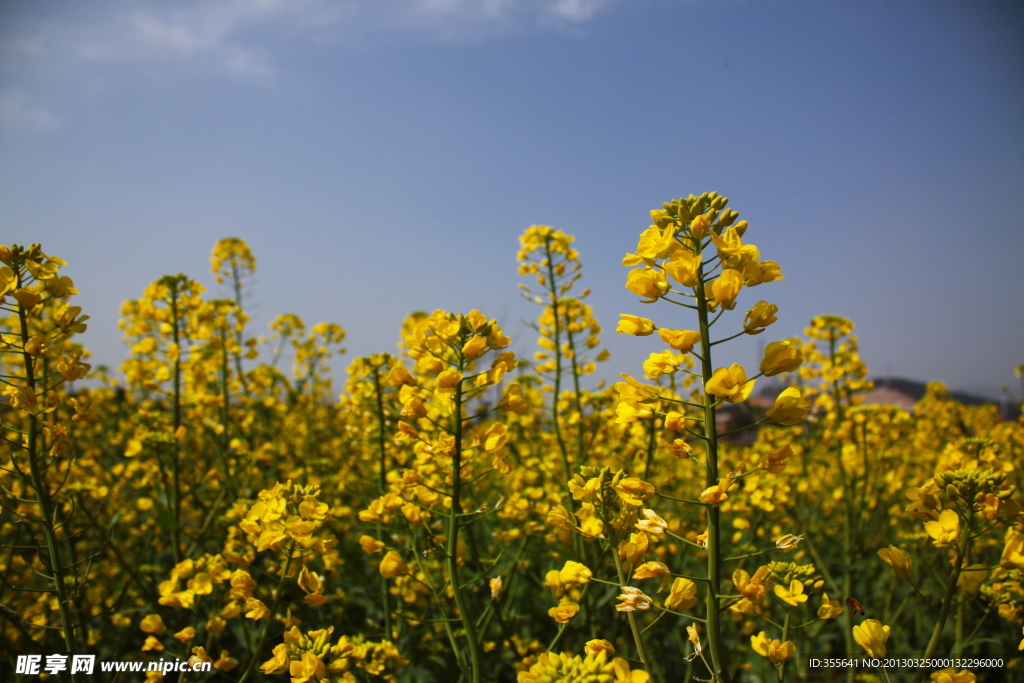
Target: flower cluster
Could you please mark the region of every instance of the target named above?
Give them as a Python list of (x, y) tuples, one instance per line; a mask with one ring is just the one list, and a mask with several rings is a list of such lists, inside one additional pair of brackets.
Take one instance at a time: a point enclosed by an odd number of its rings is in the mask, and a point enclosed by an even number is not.
[[(238, 682), (466, 681), (666, 683), (682, 676), (719, 682), (791, 680), (807, 652), (845, 658), (915, 651), (928, 658), (1014, 651), (1024, 627), (1024, 517), (1020, 504), (1024, 422), (1004, 419), (994, 406), (964, 406), (934, 383), (911, 410), (863, 401), (870, 384), (851, 321), (834, 315), (814, 318), (802, 338), (767, 340), (756, 368), (719, 355), (725, 341), (762, 334), (782, 317), (779, 307), (747, 292), (782, 278), (781, 268), (749, 240), (753, 229), (714, 192), (662, 204), (626, 259), (625, 287), (659, 312), (622, 314), (616, 332), (662, 344), (621, 363), (622, 378), (609, 387), (589, 376), (607, 358), (573, 236), (538, 225), (522, 235), (518, 260), (526, 296), (541, 308), (527, 330), (539, 348), (526, 361), (513, 354), (510, 329), (480, 312), (413, 312), (403, 320), (398, 348), (353, 359), (337, 392), (331, 367), (347, 335), (341, 326), (282, 313), (258, 334), (247, 312), (257, 261), (242, 239), (224, 239), (214, 247), (211, 289), (183, 274), (161, 277), (121, 308), (128, 353), (120, 375), (90, 366), (79, 336), (87, 327), (64, 262), (34, 246), (0, 247), (0, 429), (5, 464), (0, 468), (0, 630), (0, 680), (15, 676), (15, 656), (43, 651), (95, 654), (106, 659), (202, 661)], [(968, 683), (976, 674), (960, 668), (915, 672), (916, 680)], [(146, 683), (171, 679), (151, 670)]]

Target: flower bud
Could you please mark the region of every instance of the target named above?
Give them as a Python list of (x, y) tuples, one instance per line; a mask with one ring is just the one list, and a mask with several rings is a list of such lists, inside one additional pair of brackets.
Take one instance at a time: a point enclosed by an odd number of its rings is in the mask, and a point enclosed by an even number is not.
[(704, 237), (708, 234), (710, 227), (710, 222), (706, 215), (699, 215), (692, 220), (690, 227), (691, 232), (694, 237), (699, 239)]
[(616, 332), (638, 336), (647, 336), (652, 334), (655, 329), (654, 323), (648, 319), (636, 316), (625, 314), (620, 314), (621, 319), (617, 325)]

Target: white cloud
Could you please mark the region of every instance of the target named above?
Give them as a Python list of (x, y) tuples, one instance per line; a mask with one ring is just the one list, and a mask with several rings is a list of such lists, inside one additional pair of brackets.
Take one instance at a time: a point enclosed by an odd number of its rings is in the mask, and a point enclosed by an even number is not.
[(580, 24), (592, 20), (614, 0), (224, 0), (220, 2), (188, 0), (172, 4), (145, 2), (129, 14), (114, 16), (93, 26), (96, 36), (79, 44), (78, 54), (90, 60), (155, 61), (163, 60), (188, 61), (240, 77), (265, 77), (276, 71), (267, 41), (328, 42), (385, 30), (418, 33), (425, 39), (461, 37), (474, 38), (489, 34), (533, 28), (549, 28), (554, 24)]
[(608, 0), (556, 0), (550, 4), (549, 12), (556, 17), (576, 22), (583, 22), (591, 19), (608, 4)]
[(583, 22), (591, 19), (608, 4), (609, 0), (413, 0), (399, 3), (407, 6), (411, 4), (412, 10), (416, 12), (443, 16), (453, 21), (461, 22), (485, 20), (500, 22), (515, 18), (535, 21), (551, 17), (577, 22)]
[(31, 37), (25, 36), (18, 38), (11, 42), (6, 46), (10, 51), (27, 55), (36, 56), (43, 56), (45, 52), (42, 35), (36, 35)]
[(361, 25), (353, 28), (361, 32), (397, 28), (408, 34), (430, 40), (473, 40), (500, 34), (529, 32), (535, 30), (574, 30), (596, 17), (600, 12), (618, 0), (354, 0), (352, 4), (358, 6)]
[(150, 13), (138, 13), (131, 17), (130, 27), (119, 54), (115, 53), (110, 57), (152, 62), (163, 60), (192, 61), (200, 66), (247, 79), (262, 79), (273, 74), (274, 70), (259, 48), (247, 44), (238, 35), (256, 3), (232, 3), (232, 7), (211, 7), (191, 12), (183, 12), (173, 16), (160, 16)]
[(443, 16), (458, 21), (486, 19), (499, 20), (507, 16), (516, 8), (517, 0), (415, 0), (411, 3), (413, 12)]
[(412, 18), (430, 17), (436, 23), (443, 23), (447, 28), (456, 29), (474, 26), (479, 30), (501, 30), (513, 27), (519, 29), (531, 26), (550, 26), (552, 19), (573, 23), (582, 23), (590, 20), (609, 4), (612, 0), (397, 0), (400, 16), (404, 14)]
[(194, 21), (192, 27), (187, 22), (179, 20), (175, 22), (167, 21), (150, 15), (138, 14), (133, 17), (132, 24), (138, 38), (157, 49), (166, 49), (187, 56), (203, 50), (209, 50), (218, 46), (224, 38), (222, 31), (216, 30), (206, 22), (201, 25)]
[(0, 119), (5, 125), (36, 130), (53, 130), (59, 125), (59, 120), (52, 112), (32, 102), (30, 98), (22, 89), (13, 88), (0, 90)]
[(89, 13), (58, 12), (26, 22), (22, 36), (16, 31), (2, 47), (11, 59), (1, 81), (0, 114), (4, 122), (43, 130), (55, 128), (59, 119), (46, 108), (32, 101), (18, 82), (20, 66), (34, 59), (34, 68), (47, 68), (75, 79), (80, 84), (104, 81), (103, 65), (142, 67), (152, 72), (167, 68), (266, 85), (274, 83), (282, 67), (275, 53), (284, 46), (371, 42), (382, 40), (445, 41), (475, 40), (501, 34), (570, 29), (575, 30), (620, 0), (176, 0), (173, 4), (157, 0), (97, 1)]
[(218, 72), (248, 80), (264, 80), (276, 71), (262, 38), (276, 30), (309, 30), (325, 12), (316, 11), (322, 0), (231, 0), (226, 2), (179, 3), (172, 6), (149, 3), (123, 14), (117, 12), (101, 21), (75, 31), (81, 38), (70, 41), (77, 57), (94, 62), (115, 62), (153, 66), (188, 64), (202, 70)]

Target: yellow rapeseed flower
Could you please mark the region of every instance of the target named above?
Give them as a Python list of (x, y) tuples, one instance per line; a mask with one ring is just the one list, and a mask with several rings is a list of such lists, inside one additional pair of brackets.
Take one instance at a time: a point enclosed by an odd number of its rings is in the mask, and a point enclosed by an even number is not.
[(264, 603), (255, 597), (246, 598), (245, 605), (245, 609), (249, 610), (245, 614), (245, 618), (256, 620), (264, 619), (270, 615), (270, 611)]
[(778, 306), (774, 305), (762, 300), (753, 306), (747, 313), (744, 320), (743, 325), (744, 330), (749, 334), (758, 334), (771, 324), (777, 321), (776, 313), (779, 311)]
[(640, 235), (636, 251), (636, 255), (644, 259), (658, 259), (666, 257), (675, 244), (673, 227), (669, 226), (662, 229), (655, 225), (652, 225)]
[(697, 624), (691, 624), (686, 627), (688, 639), (693, 646), (694, 650), (693, 654), (687, 656), (687, 661), (691, 661), (701, 654), (703, 648), (701, 643), (699, 630)]
[(957, 584), (964, 592), (973, 597), (977, 597), (982, 584), (988, 576), (988, 571), (986, 565), (982, 564), (972, 564), (961, 569)]
[(729, 367), (716, 369), (705, 387), (705, 391), (711, 395), (722, 398), (730, 402), (740, 402), (745, 401), (753, 389), (754, 381), (748, 381), (745, 370), (741, 365), (734, 363)]
[(684, 355), (675, 354), (668, 350), (658, 353), (651, 353), (648, 358), (643, 364), (645, 376), (650, 379), (656, 379), (660, 376), (675, 373), (684, 359)]
[(755, 573), (752, 578), (747, 571), (740, 568), (735, 570), (732, 576), (733, 583), (742, 596), (752, 602), (759, 604), (763, 603), (767, 593), (767, 586), (766, 581), (770, 572), (767, 566), (762, 566)]
[(685, 432), (687, 425), (685, 413), (671, 411), (665, 414), (664, 428), (678, 432)]
[(774, 664), (778, 665), (794, 655), (796, 651), (795, 645), (790, 641), (782, 642), (776, 639), (769, 639), (763, 630), (757, 635), (751, 637), (751, 645), (756, 653), (767, 658)]
[(626, 288), (644, 299), (648, 302), (652, 302), (665, 295), (670, 288), (664, 272), (647, 267), (632, 269), (627, 276)]
[(196, 634), (195, 628), (191, 626), (188, 626), (174, 634), (173, 637), (183, 643), (186, 643), (195, 638)]
[(644, 519), (638, 521), (635, 526), (638, 530), (653, 535), (657, 537), (665, 533), (668, 523), (653, 510), (645, 508), (642, 512)]
[(779, 394), (772, 408), (766, 411), (766, 418), (770, 421), (787, 426), (791, 426), (802, 422), (806, 417), (810, 409), (809, 402), (801, 396), (799, 389), (793, 387), (789, 387)]
[(634, 477), (628, 477), (619, 481), (615, 488), (616, 492), (619, 496), (626, 504), (637, 507), (641, 506), (644, 501), (654, 496), (656, 491), (654, 486), (646, 482)]
[(871, 657), (884, 658), (886, 654), (886, 642), (890, 634), (890, 627), (875, 619), (867, 619), (861, 624), (853, 627), (853, 634), (857, 643), (866, 650)]
[(633, 574), (633, 578), (638, 580), (663, 577), (672, 575), (668, 566), (661, 562), (653, 561), (651, 562), (646, 562), (637, 567)]
[(897, 577), (903, 580), (909, 580), (911, 576), (912, 559), (901, 550), (891, 545), (889, 547), (878, 550), (877, 553), (881, 559), (892, 567), (895, 572)]
[(836, 600), (830, 600), (827, 593), (823, 593), (821, 604), (817, 612), (817, 616), (823, 620), (833, 619), (842, 614), (845, 610), (840, 601)]
[(524, 415), (528, 412), (530, 407), (529, 403), (525, 398), (521, 386), (517, 384), (511, 384), (498, 404), (499, 411), (507, 412), (511, 412), (518, 415)]
[(667, 449), (671, 455), (677, 458), (683, 458), (688, 456), (692, 451), (692, 447), (683, 439), (677, 439), (667, 445)]
[(665, 600), (665, 607), (672, 610), (677, 610), (684, 611), (692, 607), (697, 601), (697, 585), (691, 580), (684, 577), (676, 577), (672, 584), (669, 595)]
[(689, 287), (694, 287), (698, 282), (698, 270), (701, 264), (702, 258), (699, 254), (695, 255), (685, 250), (678, 250), (664, 265), (665, 270), (675, 281), (684, 286)]
[(974, 673), (967, 670), (962, 670), (958, 672), (951, 667), (932, 672), (929, 678), (936, 683), (975, 683), (976, 677)]
[(620, 314), (620, 319), (615, 332), (638, 336), (648, 336), (654, 333), (655, 327), (654, 323), (648, 319), (632, 315), (624, 314)]
[(564, 594), (565, 586), (561, 580), (561, 574), (560, 570), (555, 569), (548, 571), (545, 575), (545, 580), (544, 585), (549, 588), (554, 598), (559, 598)]
[(629, 612), (639, 610), (648, 610), (652, 604), (652, 600), (639, 589), (634, 587), (626, 586), (622, 588), (623, 593), (616, 598), (622, 603), (615, 607), (616, 611)]
[(159, 652), (164, 650), (165, 648), (159, 640), (153, 636), (147, 636), (143, 645), (140, 649), (143, 651), (152, 651)]
[(773, 473), (780, 473), (786, 468), (786, 460), (793, 455), (791, 447), (788, 444), (766, 455), (758, 464), (758, 468)]
[(380, 552), (387, 546), (382, 542), (370, 536), (364, 534), (360, 536), (359, 543), (364, 552), (368, 554), (375, 554)]
[(945, 547), (956, 543), (960, 537), (961, 527), (959, 515), (954, 511), (950, 509), (946, 509), (941, 512), (938, 520), (928, 521), (925, 524), (925, 528), (928, 534), (934, 539), (933, 543), (939, 547)]
[(392, 550), (387, 552), (381, 562), (379, 568), (380, 575), (386, 579), (407, 574), (409, 573), (409, 569), (397, 551)]
[(212, 668), (219, 671), (228, 672), (232, 670), (238, 666), (238, 661), (231, 657), (228, 650), (222, 650), (219, 659), (213, 663)]
[(191, 666), (201, 662), (208, 662), (212, 664), (213, 660), (209, 656), (204, 647), (200, 646), (196, 646), (191, 649), (192, 654), (188, 660), (188, 664)]
[(589, 582), (593, 575), (592, 571), (584, 565), (580, 563), (572, 561), (566, 561), (565, 565), (559, 573), (560, 580), (563, 585), (576, 584), (585, 584)]
[(711, 285), (711, 291), (717, 303), (727, 310), (732, 310), (735, 306), (735, 302), (738, 295), (743, 286), (744, 280), (742, 275), (739, 271), (731, 269), (725, 269)]
[(154, 614), (149, 614), (140, 621), (140, 629), (145, 633), (159, 635), (164, 635), (167, 631), (166, 627), (160, 615)]
[(808, 600), (808, 596), (804, 594), (804, 586), (799, 580), (793, 579), (788, 588), (778, 585), (774, 586), (774, 592), (777, 597), (784, 602), (794, 607)]
[(717, 485), (709, 487), (702, 492), (699, 497), (700, 502), (710, 505), (718, 505), (725, 501), (728, 497), (727, 490), (732, 480), (725, 479), (720, 481)]
[(659, 337), (672, 348), (683, 353), (689, 353), (696, 344), (700, 343), (701, 339), (701, 335), (699, 331), (685, 330), (659, 329)]
[(319, 656), (311, 652), (306, 652), (302, 654), (301, 659), (291, 661), (289, 665), (289, 672), (292, 683), (312, 683), (327, 679), (327, 669), (324, 663)]
[(612, 643), (603, 639), (596, 639), (588, 641), (585, 645), (584, 650), (586, 654), (595, 656), (604, 651), (609, 656), (615, 654), (615, 649)]
[(1005, 545), (1000, 558), (1000, 566), (1007, 569), (1017, 569), (1024, 572), (1024, 534), (1019, 533), (1012, 529), (1007, 531), (1007, 537)]
[(548, 613), (558, 624), (566, 624), (570, 622), (580, 610), (580, 606), (576, 603), (564, 597), (558, 605), (549, 609)]
[(801, 366), (804, 360), (799, 343), (794, 340), (783, 340), (770, 343), (766, 346), (759, 370), (766, 376), (773, 376), (785, 372), (793, 372)]

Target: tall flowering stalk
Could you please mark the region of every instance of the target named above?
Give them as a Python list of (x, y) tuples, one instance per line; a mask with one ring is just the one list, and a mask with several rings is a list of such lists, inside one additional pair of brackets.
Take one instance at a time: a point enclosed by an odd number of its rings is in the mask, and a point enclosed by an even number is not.
[[(387, 411), (395, 401), (396, 390), (385, 381), (391, 370), (399, 366), (399, 359), (386, 353), (355, 359), (347, 370), (350, 378), (340, 404), (349, 410), (362, 412), (368, 419), (371, 415), (377, 427), (373, 435), (373, 450), (376, 455), (376, 495), (383, 498), (388, 492), (387, 474), (389, 469), (388, 452), (389, 430), (393, 430), (395, 420)], [(388, 579), (380, 575), (380, 589), (385, 639), (393, 640), (392, 618), (388, 593)], [(368, 547), (385, 547), (386, 530), (382, 519), (377, 519), (375, 533), (377, 546)]]
[[(520, 238), (521, 248), (517, 254), (520, 275), (534, 275), (540, 292), (524, 284), (519, 285), (527, 299), (544, 306), (544, 311), (534, 329), (541, 335), (538, 342), (542, 349), (535, 354), (537, 374), (550, 378), (552, 426), (561, 458), (566, 484), (573, 470), (586, 462), (585, 426), (583, 416), (585, 398), (580, 381), (581, 377), (595, 372), (595, 362), (607, 360), (609, 354), (607, 350), (602, 351), (592, 360), (585, 354), (599, 345), (600, 326), (594, 318), (590, 307), (582, 301), (590, 295), (590, 290), (585, 290), (576, 297), (570, 294), (582, 273), (579, 253), (571, 246), (575, 237), (546, 226), (530, 226)], [(570, 448), (565, 426), (575, 427), (575, 434)], [(566, 380), (571, 381), (571, 391), (562, 392)]]
[[(409, 356), (416, 361), (416, 378), (402, 366), (389, 371), (389, 381), (400, 388), (403, 422), (399, 423), (399, 441), (414, 440), (415, 464), (403, 479), (415, 489), (420, 486), (444, 498), (445, 538), (435, 540), (436, 548), (444, 554), (444, 569), (465, 638), (460, 644), (451, 630), (447, 633), (469, 681), (478, 683), (483, 679), (482, 644), (477, 630), (483, 613), (477, 609), (461, 566), (469, 526), (481, 518), (487, 510), (482, 506), (473, 511), (468, 507), (472, 492), (492, 471), (507, 474), (513, 467), (506, 454), (507, 428), (500, 420), (483, 427), (468, 406), (490, 387), (499, 385), (506, 372), (516, 366), (513, 352), (498, 352), (486, 368), (482, 361), (490, 352), (503, 350), (510, 341), (495, 321), (475, 311), (460, 316), (438, 310), (418, 321), (404, 340)], [(381, 562), (382, 576), (405, 574), (410, 572), (394, 551)], [(494, 410), (519, 411), (514, 394), (506, 396)], [(416, 503), (431, 515), (441, 511)]]
[[(125, 455), (132, 457), (144, 451), (149, 445), (161, 461), (160, 474), (163, 481), (172, 553), (175, 563), (182, 561), (182, 497), (187, 488), (182, 481), (181, 444), (187, 433), (185, 422), (187, 367), (191, 358), (192, 343), (208, 326), (210, 310), (202, 300), (203, 286), (182, 274), (165, 276), (148, 286), (142, 299), (124, 302), (120, 324), (128, 339), (133, 340), (133, 356), (122, 365), (128, 381), (155, 397), (152, 410), (139, 412), (139, 419), (148, 421), (149, 439), (136, 437), (129, 442)], [(170, 408), (170, 421), (166, 422), (167, 402)]]
[[(847, 443), (857, 448), (867, 445), (858, 443), (858, 435), (847, 415), (855, 403), (856, 393), (872, 387), (867, 380), (867, 368), (860, 358), (853, 322), (840, 316), (827, 315), (814, 318), (805, 333), (811, 341), (804, 346), (808, 363), (799, 370), (802, 380), (819, 379), (819, 385), (808, 389), (808, 395), (815, 395), (815, 407), (824, 415), (816, 426), (821, 439), (831, 446), (830, 462), (834, 464), (841, 492), (842, 522), (841, 545), (843, 549), (842, 561), (834, 570), (841, 578), (842, 583), (834, 583), (833, 588), (846, 595), (852, 595), (855, 562), (864, 554), (861, 511), (857, 506), (858, 487), (866, 494), (869, 468), (866, 458), (861, 472), (847, 463), (844, 453)], [(847, 610), (842, 614), (846, 652), (854, 652), (853, 611)], [(846, 672), (847, 683), (853, 683), (855, 672), (851, 669)], [(824, 350), (818, 349), (818, 344), (824, 345)]]
[(242, 347), (248, 347), (244, 357), (251, 359), (256, 357), (255, 347), (257, 342), (256, 338), (244, 338), (245, 324), (250, 320), (244, 309), (244, 291), (246, 280), (254, 275), (256, 268), (256, 260), (247, 243), (239, 238), (225, 238), (216, 243), (211, 255), (211, 269), (217, 283), (229, 285), (234, 306), (231, 312), (234, 343), (231, 348), (235, 369), (238, 376), (242, 377)]
[[(948, 580), (939, 572), (935, 572), (941, 598), (932, 602), (938, 605), (938, 612), (922, 656), (927, 659), (949, 652), (955, 657), (961, 657), (970, 638), (965, 631), (969, 598), (977, 598), (992, 569), (996, 570), (998, 578), (1006, 578), (1005, 570), (1013, 571), (1019, 578), (1024, 567), (1024, 556), (1020, 551), (1019, 534), (1012, 530), (1024, 521), (1020, 505), (1011, 497), (1017, 487), (1009, 482), (1008, 473), (1011, 469), (1001, 456), (1000, 449), (989, 439), (964, 439), (953, 447), (947, 448), (943, 464), (951, 467), (935, 475), (921, 486), (909, 489), (906, 496), (912, 501), (906, 510), (923, 522), (924, 530), (939, 553), (937, 557), (949, 559)], [(892, 567), (900, 579), (912, 581), (912, 557), (894, 548), (878, 552), (882, 560)], [(991, 558), (999, 545), (985, 535), (1001, 526), (1007, 528), (1007, 541), (998, 566), (976, 561), (987, 552)], [(955, 608), (957, 614), (952, 646), (942, 647), (945, 624)], [(921, 683), (929, 673), (925, 666), (915, 672), (914, 683)], [(1003, 604), (1009, 603), (991, 587), (988, 596)]]
[[(25, 248), (18, 245), (0, 247), (0, 309), (7, 315), (0, 323), (0, 391), (12, 410), (4, 412), (0, 431), (10, 460), (3, 465), (3, 502), (5, 509), (16, 511), (20, 524), (41, 528), (44, 539), (41, 544), (33, 531), (32, 543), (7, 541), (3, 544), (40, 549), (35, 573), (53, 586), (47, 589), (35, 589), (31, 582), (19, 590), (30, 593), (51, 593), (55, 596), (64, 648), (69, 653), (77, 653), (78, 629), (73, 602), (81, 591), (70, 519), (76, 506), (73, 497), (64, 491), (74, 461), (70, 454), (68, 426), (56, 413), (65, 400), (61, 385), (85, 377), (91, 366), (81, 361), (84, 352), (69, 339), (86, 328), (80, 308), (63, 301), (78, 292), (70, 278), (57, 274), (64, 261), (44, 253), (38, 244)], [(11, 618), (25, 638), (34, 642), (16, 613), (5, 607), (5, 615)], [(75, 421), (83, 419), (88, 407), (72, 399)]]
[[(721, 618), (724, 600), (733, 599), (723, 591), (724, 540), (719, 505), (728, 498), (728, 489), (747, 473), (740, 468), (724, 475), (720, 470), (719, 434), (716, 427), (716, 411), (726, 402), (745, 402), (757, 377), (795, 370), (803, 362), (798, 348), (786, 341), (769, 344), (758, 374), (751, 378), (740, 364), (715, 368), (712, 347), (745, 334), (758, 334), (775, 320), (777, 307), (762, 300), (749, 310), (738, 333), (712, 340), (712, 329), (725, 311), (734, 310), (740, 290), (783, 278), (777, 262), (761, 260), (758, 247), (742, 242), (748, 226), (746, 221), (735, 222), (739, 213), (725, 208), (728, 199), (711, 193), (672, 201), (651, 212), (654, 223), (640, 235), (636, 253), (627, 254), (622, 265), (633, 268), (628, 274), (626, 287), (648, 304), (663, 300), (696, 313), (697, 330), (660, 328), (650, 319), (624, 314), (616, 331), (637, 336), (649, 336), (657, 330), (670, 349), (650, 356), (644, 367), (648, 379), (685, 370), (683, 354), (693, 354), (699, 365), (698, 377), (704, 389), (690, 400), (676, 399), (630, 377), (616, 386), (620, 395), (617, 422), (664, 419), (666, 429), (696, 439), (703, 449), (703, 459), (693, 453), (686, 436), (675, 439), (668, 449), (679, 457), (690, 457), (703, 467), (705, 490), (698, 495), (690, 494), (676, 500), (704, 507), (707, 526), (701, 542), (707, 551), (705, 621), (711, 679), (724, 682), (731, 680)], [(795, 389), (784, 391), (765, 418), (781, 424), (797, 424), (806, 416), (808, 405)], [(701, 653), (700, 639), (691, 639)], [(708, 257), (713, 246), (717, 254)]]

